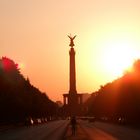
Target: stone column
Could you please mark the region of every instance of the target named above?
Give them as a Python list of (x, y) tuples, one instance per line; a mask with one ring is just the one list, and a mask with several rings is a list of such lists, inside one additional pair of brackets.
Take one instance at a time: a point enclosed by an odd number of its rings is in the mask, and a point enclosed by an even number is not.
[(75, 53), (74, 48), (71, 48), (69, 53), (70, 57), (70, 88), (69, 93), (77, 93), (76, 88), (76, 76), (75, 63)]

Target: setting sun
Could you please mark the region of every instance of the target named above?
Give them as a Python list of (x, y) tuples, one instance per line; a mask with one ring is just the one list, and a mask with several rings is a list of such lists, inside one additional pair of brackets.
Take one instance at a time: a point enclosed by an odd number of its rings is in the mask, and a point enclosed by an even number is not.
[(111, 75), (115, 77), (118, 77), (122, 75), (125, 71), (130, 70), (131, 67), (135, 59), (138, 58), (138, 53), (136, 49), (135, 50), (135, 46), (132, 46), (136, 43), (134, 43), (129, 40), (119, 40), (115, 39), (117, 40), (111, 40), (113, 41), (106, 42), (105, 47), (106, 48), (104, 52), (103, 53), (102, 59), (103, 61), (103, 66), (105, 70), (106, 71)]
[(76, 66), (76, 83), (78, 92), (92, 93), (94, 90), (98, 90), (99, 87), (121, 76), (133, 63), (138, 58), (140, 58), (140, 9), (139, 11), (140, 1), (136, 0), (116, 0), (118, 1), (110, 0), (84, 0), (81, 2), (73, 0), (69, 1), (63, 1), (45, 0), (41, 1), (35, 0), (16, 0), (12, 1), (0, 0), (0, 32), (1, 30), (0, 39), (0, 44), (1, 48), (0, 53), (0, 57), (5, 56), (15, 61), (18, 65), (22, 74), (26, 77), (29, 77), (31, 83), (47, 94), (53, 101), (62, 100), (62, 94), (68, 91), (69, 85), (69, 41), (67, 37), (70, 33), (77, 36), (74, 42), (76, 55), (75, 54)]
[(9, 139), (20, 140), (27, 139), (40, 140), (45, 139), (49, 140), (90, 139), (107, 139), (111, 140), (130, 139), (140, 140), (140, 79), (140, 0), (0, 0), (0, 138), (5, 140)]

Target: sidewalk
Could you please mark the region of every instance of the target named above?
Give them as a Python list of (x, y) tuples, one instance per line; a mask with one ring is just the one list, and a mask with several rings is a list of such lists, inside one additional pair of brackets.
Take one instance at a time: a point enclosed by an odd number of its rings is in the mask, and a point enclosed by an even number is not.
[(64, 139), (65, 140), (87, 140), (88, 138), (86, 134), (82, 128), (81, 127), (79, 123), (77, 126), (76, 133), (73, 137), (71, 130), (71, 126), (69, 125), (66, 132)]

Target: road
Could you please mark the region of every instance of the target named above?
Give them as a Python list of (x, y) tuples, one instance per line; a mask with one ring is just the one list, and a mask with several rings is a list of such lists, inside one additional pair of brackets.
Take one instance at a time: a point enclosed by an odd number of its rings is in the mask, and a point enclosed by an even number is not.
[[(28, 127), (22, 126), (24, 127), (15, 128), (7, 130), (1, 131), (0, 134), (0, 140), (65, 140), (63, 139), (68, 140), (140, 140), (140, 129), (136, 129), (128, 127), (112, 124), (100, 122), (96, 122), (90, 123), (87, 121), (78, 121), (79, 125), (77, 127), (76, 135), (74, 136), (71, 135), (71, 128), (69, 125), (68, 130), (67, 129), (67, 128), (69, 121), (67, 120), (61, 120), (57, 121), (53, 121), (45, 124), (35, 125)], [(65, 137), (64, 136), (64, 135), (66, 131), (67, 130)]]
[(112, 124), (105, 123), (101, 122), (98, 122), (90, 123), (86, 121), (80, 121), (80, 126), (83, 132), (81, 132), (86, 134), (86, 139), (89, 140), (140, 140), (140, 129), (136, 129), (128, 127)]
[(29, 127), (23, 126), (25, 127), (16, 128), (3, 131), (0, 132), (0, 140), (62, 140), (67, 127), (67, 124), (70, 122), (66, 120), (58, 120), (60, 121), (55, 121), (43, 124), (35, 125)]

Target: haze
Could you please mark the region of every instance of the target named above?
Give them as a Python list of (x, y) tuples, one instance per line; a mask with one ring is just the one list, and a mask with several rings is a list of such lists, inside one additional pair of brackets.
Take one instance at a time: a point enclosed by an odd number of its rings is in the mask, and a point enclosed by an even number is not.
[[(63, 0), (59, 1), (53, 0), (0, 0), (0, 56), (6, 56), (12, 59), (20, 65), (21, 71), (25, 77), (29, 77), (31, 83), (37, 87), (42, 91), (46, 92), (49, 97), (54, 100), (62, 100), (62, 94), (68, 92), (69, 88), (69, 41), (68, 34), (77, 35), (75, 40), (76, 60), (76, 68), (77, 90), (79, 92), (86, 92), (90, 93), (98, 89), (100, 85), (102, 85), (120, 76), (126, 68), (131, 64), (134, 59), (140, 58), (140, 27), (139, 29), (140, 21), (140, 1), (136, 0), (68, 0)], [(114, 46), (119, 51), (114, 56), (112, 51), (110, 52)], [(117, 63), (115, 69), (116, 70), (110, 69), (114, 63)], [(120, 69), (119, 65), (123, 59), (125, 60)], [(120, 51), (122, 60), (116, 58), (120, 58)], [(128, 65), (124, 65), (126, 61)], [(109, 60), (111, 60), (109, 64)]]

